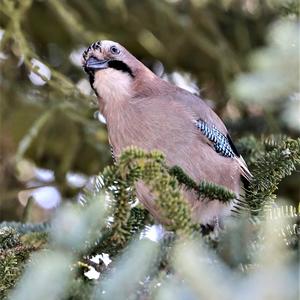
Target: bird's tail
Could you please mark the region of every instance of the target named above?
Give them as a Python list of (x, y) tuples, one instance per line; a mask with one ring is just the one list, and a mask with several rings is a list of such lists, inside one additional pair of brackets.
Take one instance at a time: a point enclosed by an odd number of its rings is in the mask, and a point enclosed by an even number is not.
[(242, 177), (243, 178), (247, 181), (248, 181), (248, 185), (251, 180), (252, 180), (253, 176), (251, 172), (249, 170), (246, 163), (243, 158), (244, 157), (240, 156), (236, 158), (240, 167), (240, 169)]

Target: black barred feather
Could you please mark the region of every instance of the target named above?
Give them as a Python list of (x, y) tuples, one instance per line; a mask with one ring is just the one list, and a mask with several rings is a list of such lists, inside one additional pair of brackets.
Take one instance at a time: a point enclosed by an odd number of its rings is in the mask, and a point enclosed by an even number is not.
[(206, 122), (199, 118), (196, 122), (196, 126), (208, 140), (212, 142), (214, 150), (219, 154), (225, 157), (236, 159), (240, 165), (243, 183), (247, 186), (249, 181), (251, 181), (252, 175), (249, 170), (244, 160), (240, 155), (237, 150), (228, 134), (226, 136), (221, 132), (213, 125)]
[(233, 158), (235, 155), (234, 151), (231, 146), (229, 141), (226, 136), (222, 133), (213, 125), (209, 125), (204, 121), (200, 119), (198, 119), (196, 123), (197, 128), (199, 128), (202, 133), (213, 143), (214, 148), (216, 152), (223, 156)]

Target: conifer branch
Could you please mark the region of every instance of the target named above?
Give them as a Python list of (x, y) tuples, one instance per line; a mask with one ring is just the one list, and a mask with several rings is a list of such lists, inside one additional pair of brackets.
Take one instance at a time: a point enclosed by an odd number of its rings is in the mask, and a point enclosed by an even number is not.
[[(121, 244), (128, 240), (130, 231), (136, 232), (136, 228), (142, 228), (141, 224), (135, 225), (141, 221), (134, 221), (135, 217), (131, 211), (130, 206), (134, 199), (135, 195), (135, 185), (140, 179), (148, 186), (155, 197), (155, 202), (161, 213), (170, 223), (169, 228), (175, 231), (190, 235), (196, 227), (191, 220), (191, 215), (189, 206), (182, 197), (178, 183), (176, 179), (170, 175), (164, 161), (164, 156), (158, 151), (147, 152), (137, 148), (132, 147), (125, 150), (120, 157), (118, 162), (113, 166), (107, 167), (103, 172), (104, 188), (112, 193), (115, 198), (114, 205), (112, 230), (113, 234), (111, 238), (114, 241)], [(134, 214), (137, 211), (133, 210)]]
[(296, 167), (300, 162), (300, 139), (295, 140), (293, 139), (287, 138), (278, 143), (280, 144), (271, 151), (267, 152), (260, 158), (256, 162), (251, 171), (254, 176), (246, 192), (246, 199), (253, 215), (257, 215), (263, 210), (269, 207), (274, 201), (277, 196), (273, 194), (278, 188), (278, 186), (282, 179), (291, 174), (296, 168)]
[(14, 229), (18, 234), (23, 234), (37, 232), (47, 232), (49, 231), (51, 226), (49, 222), (39, 223), (33, 224), (35, 223), (31, 223), (11, 222), (7, 222), (5, 221), (0, 223), (0, 229), (7, 227), (10, 228)]
[(169, 173), (174, 176), (175, 176), (179, 183), (184, 185), (187, 189), (194, 190), (197, 194), (199, 198), (202, 198), (216, 200), (216, 199), (225, 203), (226, 203), (236, 198), (236, 194), (223, 187), (213, 183), (203, 181), (199, 183), (197, 183), (192, 179), (178, 166), (175, 166), (169, 169)]
[(14, 229), (10, 227), (2, 227), (0, 230), (0, 288), (0, 298), (3, 299), (6, 295), (9, 289), (13, 287), (20, 276), (24, 268), (25, 264), (29, 257), (32, 252), (41, 248), (30, 244), (31, 243), (24, 243), (21, 239), (21, 235)]

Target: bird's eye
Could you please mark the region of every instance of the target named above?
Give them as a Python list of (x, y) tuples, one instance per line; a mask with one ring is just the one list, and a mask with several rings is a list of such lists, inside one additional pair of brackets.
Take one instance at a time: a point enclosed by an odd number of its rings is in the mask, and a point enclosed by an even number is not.
[(110, 50), (112, 54), (119, 54), (120, 52), (120, 50), (115, 46), (111, 46)]

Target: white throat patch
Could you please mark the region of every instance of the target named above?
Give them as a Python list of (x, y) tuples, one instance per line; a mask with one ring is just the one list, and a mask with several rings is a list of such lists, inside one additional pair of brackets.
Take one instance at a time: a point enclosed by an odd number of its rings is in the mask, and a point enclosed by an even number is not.
[(131, 86), (132, 82), (132, 78), (128, 73), (118, 70), (111, 68), (102, 70), (95, 72), (95, 78), (93, 86), (96, 90), (98, 94), (103, 100), (104, 102), (119, 101), (117, 102), (123, 101), (131, 97), (132, 93), (132, 88)]

